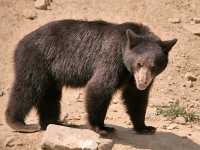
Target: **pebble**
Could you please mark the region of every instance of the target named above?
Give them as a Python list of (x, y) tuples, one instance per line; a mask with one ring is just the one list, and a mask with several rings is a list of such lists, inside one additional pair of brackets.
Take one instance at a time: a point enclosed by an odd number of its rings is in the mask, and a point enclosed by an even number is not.
[(178, 128), (177, 124), (173, 123), (168, 126), (167, 127), (168, 130), (178, 129)]
[(133, 124), (129, 121), (127, 121), (126, 124), (130, 126), (131, 125)]
[(79, 94), (76, 98), (77, 102), (83, 102), (84, 100), (84, 94), (83, 93), (79, 93)]
[(188, 137), (187, 136), (183, 136), (180, 138), (184, 139), (188, 139)]
[(192, 18), (192, 21), (196, 24), (200, 23), (200, 17), (196, 17)]
[(200, 24), (187, 24), (183, 25), (183, 28), (188, 31), (195, 35), (199, 35), (200, 37)]
[(160, 128), (164, 129), (167, 129), (167, 125), (164, 125)]
[(23, 11), (23, 15), (26, 19), (33, 20), (37, 18), (37, 13), (33, 10), (27, 9)]
[(174, 24), (181, 23), (181, 19), (179, 18), (168, 18), (168, 22), (169, 22)]
[(113, 112), (118, 112), (118, 110), (114, 109)]
[(21, 146), (23, 146), (23, 143), (20, 142), (17, 137), (13, 136), (11, 136), (7, 138), (6, 139), (4, 143), (4, 146), (7, 147)]
[(183, 83), (183, 87), (187, 87), (191, 88), (195, 86), (194, 85), (192, 81), (185, 81), (187, 82)]
[(69, 114), (67, 113), (66, 113), (62, 121), (66, 123), (68, 123), (69, 118)]
[(117, 100), (113, 100), (112, 103), (114, 104), (118, 104), (118, 101)]
[(113, 146), (114, 142), (113, 144), (113, 140), (109, 139), (104, 139), (106, 138), (102, 139), (99, 139), (98, 143), (99, 145), (98, 146), (98, 150), (111, 150)]
[(4, 91), (0, 91), (0, 97), (4, 96), (5, 94), (5, 92)]
[(176, 117), (174, 120), (175, 123), (185, 125), (186, 123), (186, 121), (184, 117)]
[(192, 136), (192, 134), (190, 133), (188, 133), (188, 136)]
[(81, 116), (77, 116), (72, 119), (73, 120), (81, 120)]
[(191, 72), (187, 72), (185, 75), (185, 78), (189, 81), (196, 81), (197, 79), (197, 77), (193, 74)]
[(48, 6), (50, 6), (50, 2), (51, 4), (52, 0), (36, 0), (35, 3), (35, 7), (36, 9), (47, 10)]

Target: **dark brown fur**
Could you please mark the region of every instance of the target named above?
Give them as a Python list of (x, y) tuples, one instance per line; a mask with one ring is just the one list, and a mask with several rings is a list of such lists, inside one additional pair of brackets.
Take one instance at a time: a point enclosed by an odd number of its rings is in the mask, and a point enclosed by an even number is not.
[[(133, 75), (134, 70), (132, 66), (138, 63), (136, 57), (141, 54), (146, 56), (157, 55), (156, 59), (160, 59), (164, 60), (164, 67), (155, 67), (155, 75), (161, 72), (166, 67), (167, 61), (167, 55), (163, 49), (162, 41), (156, 36), (145, 26), (139, 24), (133, 23), (114, 24), (101, 21), (94, 21), (90, 22), (86, 21), (62, 20), (49, 23), (27, 35), (20, 41), (15, 51), (15, 79), (11, 93), (10, 98), (6, 112), (7, 123), (14, 129), (21, 132), (32, 132), (37, 131), (41, 128), (46, 130), (47, 124), (59, 122), (61, 91), (63, 86), (80, 87), (86, 87), (86, 106), (88, 114), (88, 121), (93, 130), (102, 133), (112, 131), (112, 129), (105, 126), (104, 121), (106, 113), (114, 92), (124, 84), (123, 95), (124, 102), (127, 107), (128, 112), (136, 130), (141, 133), (146, 132), (153, 132), (156, 130), (152, 127), (147, 127), (144, 123), (150, 85), (145, 91), (139, 91), (136, 87)], [(37, 109), (40, 126), (30, 125), (25, 124), (25, 118), (33, 106)], [(127, 29), (141, 37), (140, 42), (136, 41), (127, 35)], [(153, 50), (148, 50), (148, 44), (158, 46)], [(126, 48), (133, 49), (132, 52)], [(137, 47), (134, 52), (135, 45)], [(128, 38), (130, 43), (127, 42)]]

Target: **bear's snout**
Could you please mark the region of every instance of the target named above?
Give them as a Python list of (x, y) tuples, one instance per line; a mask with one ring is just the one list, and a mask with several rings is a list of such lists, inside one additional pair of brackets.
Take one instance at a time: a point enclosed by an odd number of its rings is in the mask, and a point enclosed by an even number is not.
[(135, 81), (136, 83), (136, 87), (140, 90), (145, 90), (150, 84), (153, 79), (152, 73), (151, 73), (150, 69), (149, 69), (146, 67), (142, 67), (140, 68), (136, 71), (134, 73)]

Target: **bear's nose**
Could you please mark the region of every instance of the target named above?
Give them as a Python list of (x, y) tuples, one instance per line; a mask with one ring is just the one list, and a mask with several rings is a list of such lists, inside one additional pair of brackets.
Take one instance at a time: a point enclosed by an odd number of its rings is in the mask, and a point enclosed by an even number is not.
[(138, 63), (137, 64), (137, 68), (140, 68), (144, 66), (144, 63), (140, 62)]

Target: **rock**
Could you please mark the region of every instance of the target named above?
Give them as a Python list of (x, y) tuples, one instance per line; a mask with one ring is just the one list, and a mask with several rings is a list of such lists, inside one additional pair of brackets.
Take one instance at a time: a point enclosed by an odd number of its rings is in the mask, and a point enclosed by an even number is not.
[(186, 136), (181, 136), (182, 139), (188, 139), (188, 137)]
[(164, 129), (167, 129), (167, 125), (164, 125), (160, 128)]
[(22, 144), (20, 140), (18, 140), (18, 138), (14, 136), (11, 136), (7, 138), (4, 143), (4, 146), (7, 147), (21, 146), (23, 146), (23, 142)]
[(79, 94), (76, 98), (77, 102), (83, 102), (84, 100), (84, 94), (83, 93), (79, 93)]
[(174, 121), (175, 123), (184, 125), (185, 123), (186, 125), (186, 121), (184, 117), (176, 117)]
[(178, 128), (177, 124), (173, 123), (171, 124), (166, 128), (169, 130), (178, 129)]
[(47, 10), (47, 7), (51, 5), (49, 4), (53, 1), (51, 0), (36, 0), (35, 3), (35, 8), (43, 10)]
[(130, 126), (131, 125), (133, 124), (129, 121), (124, 121), (125, 124)]
[(118, 110), (114, 109), (113, 112), (118, 112)]
[(98, 150), (111, 150), (113, 146), (113, 144), (114, 144), (112, 139), (101, 139), (97, 142), (99, 143)]
[(181, 23), (181, 19), (179, 18), (168, 18), (168, 22), (169, 22), (174, 24)]
[(118, 101), (117, 100), (113, 100), (112, 103), (114, 104), (118, 104)]
[(5, 94), (5, 92), (4, 91), (0, 91), (0, 97), (4, 96)]
[(195, 86), (194, 85), (192, 81), (189, 81), (188, 85), (190, 89), (191, 88)]
[(62, 120), (62, 122), (67, 123), (68, 123), (69, 114), (67, 113), (66, 113)]
[(200, 23), (200, 17), (196, 17), (192, 18), (192, 21), (196, 24)]
[(191, 88), (195, 86), (194, 85), (192, 81), (185, 81), (187, 82), (183, 83), (183, 87), (187, 87)]
[(194, 128), (196, 130), (199, 132), (200, 130), (200, 126), (199, 125), (195, 125)]
[(4, 145), (6, 147), (11, 147), (15, 146), (14, 141), (15, 141), (15, 137), (9, 137), (5, 140)]
[(192, 134), (190, 133), (188, 133), (188, 136), (192, 136)]
[(188, 71), (185, 75), (185, 78), (189, 81), (196, 81), (197, 79), (194, 74), (193, 74), (189, 72)]
[(190, 32), (195, 35), (200, 35), (200, 24), (185, 24), (183, 27), (184, 29)]
[(37, 13), (33, 10), (27, 9), (23, 11), (23, 16), (27, 19), (33, 20), (37, 18)]
[(72, 128), (55, 125), (50, 125), (48, 126), (41, 143), (41, 149), (46, 150), (55, 150), (53, 149), (60, 150), (66, 149), (71, 150), (75, 150), (73, 149), (80, 150), (84, 149), (91, 150), (95, 150), (99, 149), (104, 150), (109, 150), (112, 148), (113, 144), (112, 140), (100, 138), (99, 134), (87, 129), (82, 129)]
[(74, 116), (72, 120), (81, 120), (81, 116), (79, 115), (75, 117)]

